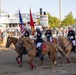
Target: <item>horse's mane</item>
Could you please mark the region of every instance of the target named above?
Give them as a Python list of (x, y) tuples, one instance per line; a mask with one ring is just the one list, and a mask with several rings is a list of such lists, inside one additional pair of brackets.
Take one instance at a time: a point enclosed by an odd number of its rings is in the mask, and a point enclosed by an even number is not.
[(23, 37), (24, 42), (25, 40), (32, 45), (35, 46), (35, 44), (31, 41), (33, 40), (29, 38)]
[(18, 40), (18, 38), (14, 37), (9, 37), (7, 38), (14, 39)]
[(13, 44), (16, 44), (18, 40), (18, 38), (14, 37), (10, 37), (6, 38), (11, 40)]
[(68, 40), (67, 38), (63, 36), (59, 36), (59, 38), (65, 41), (69, 41)]
[(66, 37), (62, 36), (59, 36), (59, 40), (60, 38), (66, 45), (67, 42), (71, 44), (69, 45), (72, 45), (71, 41)]

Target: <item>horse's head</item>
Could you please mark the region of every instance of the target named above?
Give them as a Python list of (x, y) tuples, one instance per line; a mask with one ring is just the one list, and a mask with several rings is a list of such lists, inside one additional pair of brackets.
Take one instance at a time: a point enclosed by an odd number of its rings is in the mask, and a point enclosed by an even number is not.
[(18, 40), (18, 38), (12, 37), (9, 36), (7, 39), (6, 46), (7, 48), (12, 44), (15, 46)]
[(8, 48), (12, 42), (11, 37), (8, 37), (7, 40), (6, 44), (6, 48)]

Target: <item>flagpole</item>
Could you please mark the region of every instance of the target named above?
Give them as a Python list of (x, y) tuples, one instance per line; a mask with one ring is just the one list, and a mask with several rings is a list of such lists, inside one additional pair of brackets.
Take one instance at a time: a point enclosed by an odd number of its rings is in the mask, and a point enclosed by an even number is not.
[(0, 14), (2, 12), (1, 9), (1, 0), (0, 1)]
[(60, 24), (61, 26), (61, 0), (59, 0), (59, 12)]

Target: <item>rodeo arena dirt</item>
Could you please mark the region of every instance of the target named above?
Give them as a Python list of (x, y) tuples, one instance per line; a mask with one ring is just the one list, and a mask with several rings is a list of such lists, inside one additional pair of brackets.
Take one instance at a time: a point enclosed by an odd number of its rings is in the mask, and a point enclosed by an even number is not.
[[(30, 69), (30, 66), (28, 64), (29, 56), (28, 55), (24, 55), (23, 58), (23, 63), (22, 67), (19, 67), (19, 66), (16, 61), (17, 54), (15, 50), (15, 47), (13, 46), (11, 46), (8, 48), (5, 47), (5, 43), (1, 45), (0, 48), (0, 75), (76, 75), (76, 53), (72, 52), (70, 53), (70, 57), (69, 58), (71, 59), (71, 63), (67, 63), (65, 59), (63, 58), (61, 58), (57, 56), (56, 59), (57, 57), (56, 62), (57, 60), (57, 64), (53, 69), (52, 67), (52, 63), (53, 62), (49, 61), (48, 55), (45, 55), (44, 59), (43, 63), (44, 61), (44, 64), (40, 66), (39, 63), (40, 65), (39, 59), (37, 56), (34, 60), (34, 64), (36, 65), (36, 68), (32, 69)], [(5, 42), (7, 41), (2, 41)]]

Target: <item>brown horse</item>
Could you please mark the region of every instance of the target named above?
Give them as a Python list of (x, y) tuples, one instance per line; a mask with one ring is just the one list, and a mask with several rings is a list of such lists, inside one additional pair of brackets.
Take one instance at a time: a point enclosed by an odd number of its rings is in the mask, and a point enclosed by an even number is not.
[(53, 38), (53, 43), (55, 43), (59, 45), (59, 47), (60, 45), (62, 49), (63, 47), (64, 52), (65, 52), (67, 57), (69, 57), (69, 55), (72, 49), (72, 44), (66, 37), (62, 36), (58, 36), (58, 38)]
[[(16, 44), (18, 40), (18, 38), (8, 36), (10, 37), (7, 38), (6, 47), (6, 48), (10, 47), (10, 46), (13, 42), (13, 44), (16, 48)], [(23, 46), (20, 51), (18, 50), (17, 52), (17, 50), (15, 51), (19, 54), (18, 55), (16, 58), (16, 60), (20, 66), (21, 68), (22, 64), (22, 60), (23, 52)], [(18, 60), (20, 57), (20, 61)]]
[[(20, 50), (20, 46), (21, 48), (23, 44), (26, 49), (27, 53), (30, 58), (29, 62), (28, 63), (30, 66), (32, 70), (34, 67), (35, 67), (33, 63), (33, 60), (36, 56), (38, 51), (37, 50), (36, 46), (35, 45), (29, 38), (23, 37), (24, 38), (20, 38), (16, 44), (16, 49), (17, 51)], [(53, 62), (53, 66), (57, 65), (56, 64), (56, 55), (58, 49), (59, 51), (62, 55), (68, 59), (65, 54), (64, 54), (62, 49), (60, 48), (62, 47), (60, 47), (56, 44), (48, 42), (44, 42), (42, 46), (42, 54), (43, 56), (49, 52), (50, 55), (50, 59), (51, 58)], [(42, 63), (43, 63), (42, 59), (41, 62)]]

